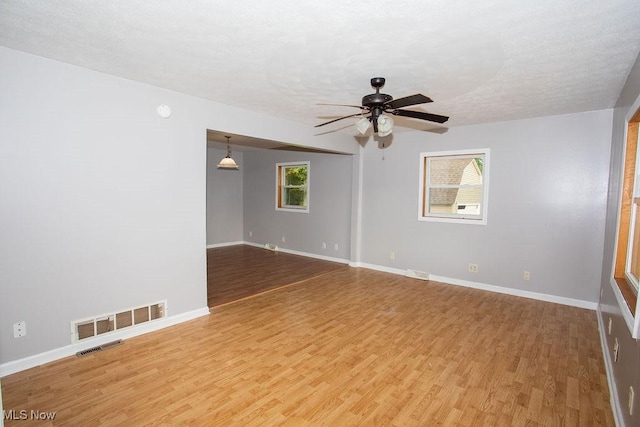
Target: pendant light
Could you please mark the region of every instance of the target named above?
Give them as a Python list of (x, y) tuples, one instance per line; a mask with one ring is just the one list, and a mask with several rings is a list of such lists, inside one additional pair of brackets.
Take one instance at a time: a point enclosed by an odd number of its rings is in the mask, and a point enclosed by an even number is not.
[(217, 168), (224, 169), (239, 169), (239, 167), (236, 163), (231, 157), (231, 153), (229, 139), (230, 141), (230, 136), (225, 136), (226, 139), (227, 137), (227, 156), (220, 161), (218, 165), (217, 163)]

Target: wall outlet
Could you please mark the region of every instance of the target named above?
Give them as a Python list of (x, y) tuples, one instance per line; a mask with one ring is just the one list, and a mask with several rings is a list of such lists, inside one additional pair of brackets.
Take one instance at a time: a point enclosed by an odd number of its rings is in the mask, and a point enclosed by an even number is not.
[(530, 272), (528, 271), (524, 271), (523, 274), (523, 278), (525, 281), (529, 281), (531, 278)]
[(249, 237), (252, 237), (252, 231), (249, 231)]
[(322, 242), (322, 248), (325, 249), (327, 248), (327, 244), (326, 242)]
[(395, 252), (391, 251), (390, 253), (389, 251), (389, 259), (391, 260), (395, 260)]
[(286, 241), (285, 236), (282, 236), (281, 241), (284, 243)]
[(477, 273), (478, 271), (478, 264), (474, 264), (470, 263), (468, 266), (468, 271), (473, 273)]
[(339, 250), (339, 246), (336, 242), (334, 245), (334, 250), (337, 251)]
[(13, 326), (14, 338), (18, 338), (23, 337), (27, 335), (26, 325), (26, 321), (21, 321), (13, 324)]

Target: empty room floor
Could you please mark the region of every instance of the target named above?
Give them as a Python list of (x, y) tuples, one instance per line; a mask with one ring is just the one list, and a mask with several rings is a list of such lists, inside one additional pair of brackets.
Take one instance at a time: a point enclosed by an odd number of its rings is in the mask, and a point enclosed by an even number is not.
[[(173, 425), (183, 423), (199, 425), (367, 425), (465, 425), (517, 426), (526, 425), (614, 425), (595, 312), (588, 310), (403, 277), (359, 268), (343, 268), (279, 289), (214, 309), (211, 315), (128, 340), (122, 345), (79, 358), (72, 357), (2, 378), (4, 410), (56, 411), (55, 425)], [(29, 424), (7, 421), (6, 426)]]
[(341, 268), (348, 268), (344, 264), (297, 255), (268, 250), (249, 245), (234, 245), (207, 249), (207, 285), (208, 307), (214, 307), (286, 286)]

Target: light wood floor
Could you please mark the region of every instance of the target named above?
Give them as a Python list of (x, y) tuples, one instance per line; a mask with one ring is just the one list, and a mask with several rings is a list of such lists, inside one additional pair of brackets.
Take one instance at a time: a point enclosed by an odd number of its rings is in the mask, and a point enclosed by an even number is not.
[[(4, 409), (57, 411), (56, 425), (173, 425), (182, 424), (231, 426), (312, 425), (507, 426), (542, 425), (551, 426), (614, 425), (594, 311), (412, 279), (364, 269), (346, 268), (212, 310), (212, 315), (125, 341), (123, 345), (80, 358), (69, 358), (2, 378)], [(29, 426), (29, 422), (6, 422), (6, 426)]]
[(237, 245), (225, 247), (207, 249), (207, 258), (208, 307), (214, 307), (255, 295), (304, 280), (341, 268), (348, 268), (344, 264), (268, 250), (248, 245)]

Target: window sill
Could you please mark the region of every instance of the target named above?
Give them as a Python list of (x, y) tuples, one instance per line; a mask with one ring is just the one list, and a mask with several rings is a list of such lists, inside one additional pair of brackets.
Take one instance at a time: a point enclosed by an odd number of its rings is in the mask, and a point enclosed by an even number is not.
[(307, 208), (290, 208), (280, 207), (276, 207), (276, 211), (292, 212), (301, 213), (309, 213), (309, 209)]
[(626, 278), (614, 278), (614, 280), (618, 286), (620, 290), (628, 309), (633, 313), (637, 303), (637, 296), (634, 291), (632, 286)]
[(418, 219), (420, 221), (435, 222), (456, 223), (461, 224), (484, 225), (488, 224), (486, 218), (454, 218), (450, 217), (428, 216), (424, 216), (420, 215)]
[(611, 281), (612, 288), (622, 315), (630, 331), (631, 335), (634, 339), (638, 339), (639, 332), (638, 330), (640, 325), (636, 316), (635, 309), (637, 301), (637, 297), (630, 283), (624, 278), (613, 278)]

